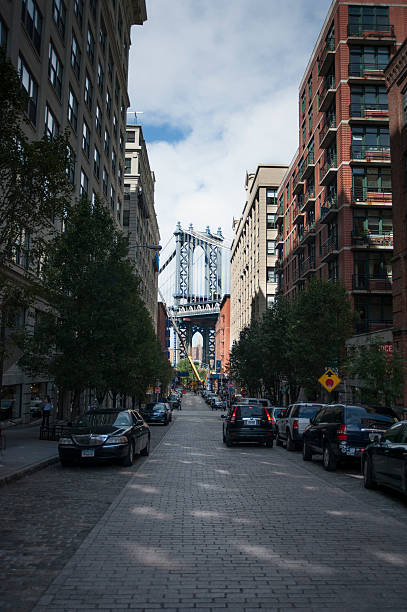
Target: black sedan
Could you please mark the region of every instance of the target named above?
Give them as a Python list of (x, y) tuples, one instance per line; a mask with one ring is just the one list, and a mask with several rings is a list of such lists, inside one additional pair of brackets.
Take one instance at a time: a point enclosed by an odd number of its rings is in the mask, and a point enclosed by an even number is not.
[(59, 440), (58, 449), (61, 465), (68, 465), (79, 461), (119, 459), (126, 466), (132, 466), (136, 454), (148, 456), (150, 445), (150, 429), (139, 413), (134, 410), (108, 410), (99, 409), (90, 411), (81, 417), (66, 430)]
[(159, 402), (157, 403), (149, 403), (142, 409), (142, 413), (143, 417), (147, 423), (152, 424), (162, 424), (167, 425), (172, 419), (172, 415), (170, 407), (168, 403)]
[(364, 479), (364, 484), (366, 488), (374, 488), (379, 484), (385, 485), (407, 494), (407, 421), (402, 421), (395, 424), (382, 434), (371, 435), (372, 443), (365, 450), (362, 456), (362, 468)]

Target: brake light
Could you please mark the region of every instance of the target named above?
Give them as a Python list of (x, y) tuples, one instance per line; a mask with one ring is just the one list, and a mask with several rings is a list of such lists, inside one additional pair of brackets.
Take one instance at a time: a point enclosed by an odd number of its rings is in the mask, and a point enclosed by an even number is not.
[(343, 424), (339, 426), (337, 430), (337, 437), (336, 435), (337, 441), (347, 441), (347, 430), (346, 425)]
[(236, 421), (236, 413), (237, 407), (235, 407), (231, 416), (230, 421), (231, 423), (235, 423)]
[(298, 419), (294, 419), (293, 424), (293, 429), (298, 430)]
[(273, 424), (274, 422), (274, 420), (270, 415), (267, 409), (268, 408), (264, 408), (266, 414), (267, 420), (268, 422)]

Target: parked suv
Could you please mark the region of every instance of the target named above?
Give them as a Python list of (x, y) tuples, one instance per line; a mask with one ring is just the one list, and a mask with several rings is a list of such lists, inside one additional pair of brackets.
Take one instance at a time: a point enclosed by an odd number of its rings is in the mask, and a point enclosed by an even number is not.
[(373, 408), (340, 404), (324, 406), (312, 420), (310, 425), (303, 433), (303, 457), (304, 461), (311, 460), (313, 454), (323, 454), (323, 467), (329, 471), (334, 471), (339, 461), (343, 461), (359, 457), (370, 442), (371, 437), (386, 430), (398, 420), (396, 415), (390, 408)]
[(320, 403), (297, 403), (288, 407), (284, 414), (278, 418), (276, 425), (277, 431), (277, 445), (282, 446), (285, 442), (287, 450), (293, 451), (297, 448), (301, 448), (303, 432), (310, 423), (310, 419), (315, 416), (324, 405)]
[(238, 442), (250, 442), (265, 443), (267, 447), (272, 447), (275, 431), (275, 422), (268, 409), (258, 404), (248, 405), (250, 404), (234, 404), (230, 409), (227, 415), (221, 415), (224, 419), (223, 428), (223, 441), (229, 447)]

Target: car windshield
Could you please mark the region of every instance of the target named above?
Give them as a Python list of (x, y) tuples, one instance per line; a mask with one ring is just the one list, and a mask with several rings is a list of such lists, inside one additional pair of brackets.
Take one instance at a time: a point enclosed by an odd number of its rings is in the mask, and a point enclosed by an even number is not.
[(85, 414), (76, 421), (74, 425), (78, 427), (98, 427), (108, 425), (120, 427), (127, 426), (131, 424), (128, 412), (110, 411), (108, 412), (96, 412)]
[(152, 410), (155, 412), (156, 412), (160, 413), (165, 411), (165, 406), (161, 404), (156, 404), (158, 405), (154, 406)]
[(307, 406), (301, 406), (299, 411), (299, 415), (297, 415), (301, 418), (312, 418), (322, 407), (322, 405), (309, 405)]
[(236, 418), (239, 419), (250, 418), (254, 417), (261, 418), (264, 416), (264, 407), (257, 405), (250, 406), (252, 405), (242, 405), (240, 406), (236, 406)]
[(364, 427), (371, 427), (377, 424), (391, 424), (397, 422), (397, 416), (389, 409), (384, 408), (381, 412), (381, 408), (376, 409), (367, 407), (352, 406), (347, 408), (346, 413), (346, 423), (352, 425), (360, 425)]
[(278, 418), (283, 410), (285, 409), (281, 408), (275, 408), (273, 413), (274, 417), (274, 418)]

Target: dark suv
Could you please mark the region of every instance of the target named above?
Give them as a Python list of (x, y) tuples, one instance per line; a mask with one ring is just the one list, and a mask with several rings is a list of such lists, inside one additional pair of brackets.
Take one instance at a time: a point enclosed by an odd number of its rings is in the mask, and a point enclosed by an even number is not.
[(267, 447), (272, 447), (275, 434), (275, 422), (269, 411), (266, 407), (256, 404), (251, 405), (247, 404), (234, 404), (229, 410), (228, 415), (221, 415), (225, 419), (223, 425), (223, 441), (229, 447), (233, 444), (239, 442), (250, 442), (265, 443)]
[(323, 467), (329, 471), (334, 471), (339, 461), (343, 461), (360, 457), (365, 448), (369, 444), (372, 435), (385, 431), (397, 420), (396, 414), (387, 408), (373, 408), (338, 404), (326, 406), (319, 411), (311, 421), (311, 425), (303, 432), (303, 457), (305, 461), (311, 460), (313, 454), (323, 454)]

